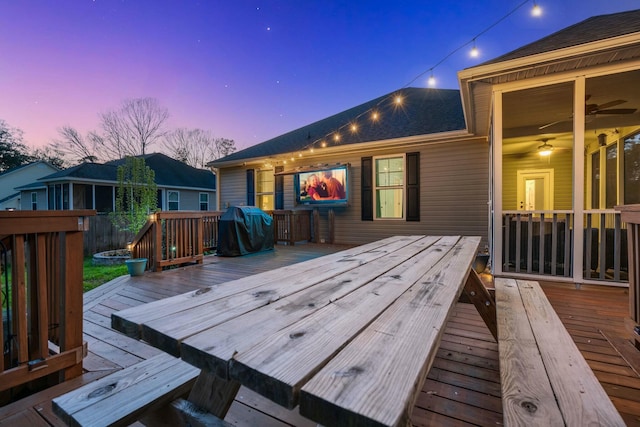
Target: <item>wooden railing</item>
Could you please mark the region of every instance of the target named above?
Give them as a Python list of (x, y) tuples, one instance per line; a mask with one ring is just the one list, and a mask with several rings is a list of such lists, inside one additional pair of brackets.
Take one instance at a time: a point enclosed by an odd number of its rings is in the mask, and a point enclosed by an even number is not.
[(626, 320), (625, 323), (632, 337), (632, 341), (636, 348), (640, 349), (640, 205), (627, 205), (623, 206), (617, 206), (616, 210), (621, 212), (621, 219), (627, 226), (627, 240), (629, 275), (629, 316)]
[(503, 272), (510, 272), (568, 277), (571, 276), (572, 242), (570, 233), (573, 228), (573, 211), (513, 211), (503, 213)]
[[(503, 271), (507, 272), (554, 276), (559, 277), (572, 277), (574, 217), (573, 211), (511, 211), (503, 213)], [(618, 213), (613, 210), (588, 210), (584, 212), (583, 262), (584, 270), (583, 279), (602, 281), (626, 282), (628, 274), (627, 247), (627, 230)]]
[(275, 210), (267, 212), (272, 216), (274, 223), (274, 240), (276, 243), (280, 242), (293, 245), (297, 242), (304, 241), (312, 241), (312, 223), (311, 219), (312, 211), (308, 210)]
[[(147, 270), (158, 271), (170, 266), (191, 263), (202, 263), (205, 252), (215, 249), (218, 243), (218, 224), (223, 212), (217, 211), (163, 211), (152, 215), (145, 225), (137, 234), (129, 246), (133, 258), (147, 258)], [(274, 225), (274, 241), (293, 245), (296, 242), (312, 240), (312, 212), (308, 210), (277, 210), (266, 212), (273, 217)]]
[(15, 388), (47, 376), (47, 382), (61, 382), (82, 374), (82, 360), (87, 351), (83, 342), (83, 232), (88, 229), (89, 217), (95, 215), (95, 211), (81, 210), (77, 211), (22, 211), (0, 212), (0, 281), (2, 301), (2, 316), (0, 320), (0, 347), (3, 351), (3, 356), (0, 360), (0, 405), (17, 392)]
[(217, 245), (218, 237), (218, 221), (223, 212), (215, 211), (163, 211), (152, 215), (145, 225), (134, 238), (130, 245), (133, 258), (147, 258), (147, 270), (160, 271), (164, 268), (175, 265), (180, 265), (188, 263), (202, 263), (205, 251), (213, 250)]

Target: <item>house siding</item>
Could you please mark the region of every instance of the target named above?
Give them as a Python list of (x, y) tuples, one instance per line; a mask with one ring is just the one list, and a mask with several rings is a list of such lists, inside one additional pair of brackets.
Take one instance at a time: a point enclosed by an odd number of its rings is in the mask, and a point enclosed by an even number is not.
[[(0, 175), (0, 200), (1, 200), (20, 192), (15, 188), (21, 186), (30, 184), (42, 177), (58, 171), (57, 169), (45, 163), (39, 162), (19, 167), (14, 170), (7, 171)], [(31, 202), (30, 195), (32, 191), (36, 191), (31, 189), (0, 204), (0, 210), (10, 208), (31, 210)], [(40, 207), (40, 193), (38, 203)], [(27, 201), (25, 197), (25, 193), (28, 197)], [(46, 208), (46, 198), (45, 200), (45, 210)]]
[(32, 210), (31, 197), (31, 193), (36, 192), (37, 194), (37, 210), (47, 210), (47, 194), (45, 189), (35, 189), (28, 191), (22, 191), (20, 195), (20, 203), (19, 210)]
[(209, 211), (213, 211), (217, 210), (215, 192), (207, 191), (188, 190), (177, 188), (163, 188), (164, 197), (163, 201), (164, 209), (168, 211), (167, 200), (167, 193), (170, 191), (179, 191), (179, 210), (186, 211), (195, 211), (200, 210), (200, 202), (199, 197), (200, 193), (209, 193)]
[(573, 209), (572, 203), (573, 167), (573, 155), (571, 150), (555, 151), (550, 157), (542, 158), (534, 152), (523, 158), (518, 156), (504, 156), (503, 167), (503, 204), (504, 210), (518, 210), (517, 189), (517, 170), (554, 169), (554, 204), (553, 208), (556, 210), (569, 210)]
[[(297, 167), (321, 164), (350, 163), (348, 181), (349, 205), (345, 207), (317, 207), (320, 216), (319, 241), (329, 241), (329, 212), (331, 208), (335, 215), (335, 243), (348, 244), (361, 244), (393, 235), (425, 234), (440, 235), (450, 234), (461, 235), (477, 235), (482, 237), (481, 248), (488, 244), (488, 221), (489, 151), (487, 142), (480, 139), (469, 141), (460, 141), (406, 148), (396, 148), (321, 157), (307, 158), (293, 165), (285, 165), (285, 171), (293, 170)], [(409, 152), (420, 152), (420, 221), (386, 220), (361, 221), (361, 157), (404, 154)], [(233, 167), (219, 169), (221, 200), (222, 207), (245, 204), (246, 196), (246, 170), (251, 167)], [(309, 209), (309, 206), (296, 206), (293, 188), (293, 175), (284, 175), (284, 193), (285, 209)]]

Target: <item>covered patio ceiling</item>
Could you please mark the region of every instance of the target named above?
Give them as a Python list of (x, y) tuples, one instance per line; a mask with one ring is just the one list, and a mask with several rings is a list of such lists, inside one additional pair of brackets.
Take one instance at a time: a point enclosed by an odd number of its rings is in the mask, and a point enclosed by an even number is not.
[[(505, 93), (503, 104), (503, 154), (507, 155), (534, 152), (546, 139), (556, 148), (572, 149), (573, 145), (573, 83), (569, 82)], [(585, 102), (586, 118), (585, 146), (596, 143), (600, 134), (624, 136), (628, 128), (640, 125), (640, 87), (637, 83), (640, 79), (640, 70), (590, 78), (586, 80), (586, 90), (587, 98)]]

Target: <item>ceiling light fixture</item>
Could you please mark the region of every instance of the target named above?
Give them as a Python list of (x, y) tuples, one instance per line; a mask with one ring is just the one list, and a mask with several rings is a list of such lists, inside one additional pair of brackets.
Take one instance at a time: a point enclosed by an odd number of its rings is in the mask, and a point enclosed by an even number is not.
[(543, 144), (538, 147), (538, 154), (541, 156), (546, 157), (551, 155), (554, 150), (553, 146), (547, 143), (547, 140), (542, 140)]

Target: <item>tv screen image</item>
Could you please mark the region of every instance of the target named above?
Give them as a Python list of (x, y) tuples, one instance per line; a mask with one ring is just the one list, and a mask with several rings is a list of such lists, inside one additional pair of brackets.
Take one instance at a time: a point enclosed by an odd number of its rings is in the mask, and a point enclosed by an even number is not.
[(296, 197), (298, 204), (347, 204), (348, 200), (348, 173), (346, 165), (339, 167), (306, 171), (297, 173), (294, 179)]

